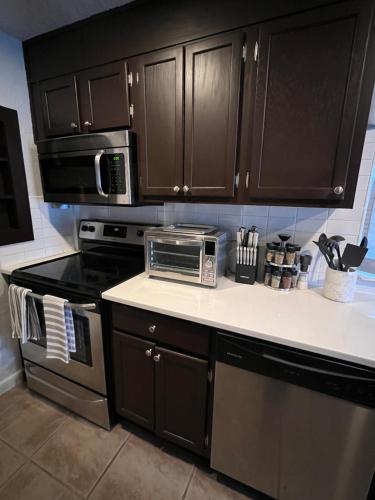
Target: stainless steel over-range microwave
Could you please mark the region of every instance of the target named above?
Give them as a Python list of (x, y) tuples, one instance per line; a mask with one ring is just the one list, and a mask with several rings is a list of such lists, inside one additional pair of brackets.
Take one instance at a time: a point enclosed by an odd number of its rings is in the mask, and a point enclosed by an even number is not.
[(44, 196), (44, 200), (48, 202), (85, 204), (116, 205), (130, 205), (135, 203), (136, 175), (132, 152), (135, 141), (134, 134), (125, 130), (112, 132), (85, 134), (38, 141), (37, 145)]
[(218, 277), (222, 276), (225, 270), (226, 258), (226, 233), (218, 231), (215, 226), (211, 226), (180, 224), (176, 224), (162, 228), (157, 228), (145, 232), (146, 272), (148, 276), (188, 282), (212, 287), (216, 287)]

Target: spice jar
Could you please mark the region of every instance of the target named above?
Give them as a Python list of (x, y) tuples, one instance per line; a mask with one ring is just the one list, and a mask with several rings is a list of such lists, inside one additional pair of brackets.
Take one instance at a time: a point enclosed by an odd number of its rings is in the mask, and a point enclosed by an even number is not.
[(272, 276), (272, 266), (265, 266), (264, 284), (267, 286), (271, 286)]
[(289, 290), (292, 286), (292, 273), (289, 271), (285, 271), (282, 276), (281, 281), (281, 288)]
[(273, 243), (269, 243), (267, 244), (266, 257), (266, 261), (269, 262), (274, 262), (275, 252), (276, 247), (275, 246)]
[(288, 265), (292, 265), (295, 263), (296, 255), (296, 246), (292, 244), (287, 244), (286, 247), (286, 262)]
[(272, 279), (271, 284), (272, 288), (280, 288), (281, 276), (281, 272), (277, 271), (274, 271), (272, 275)]
[(299, 245), (294, 245), (295, 255), (295, 262), (294, 260), (293, 264), (297, 265), (299, 260), (299, 253), (301, 250), (301, 246)]
[(291, 288), (296, 288), (297, 284), (298, 277), (298, 273), (297, 269), (293, 269), (292, 272), (292, 281)]
[(284, 263), (285, 254), (285, 250), (282, 248), (280, 248), (275, 251), (275, 263), (279, 265), (283, 265)]

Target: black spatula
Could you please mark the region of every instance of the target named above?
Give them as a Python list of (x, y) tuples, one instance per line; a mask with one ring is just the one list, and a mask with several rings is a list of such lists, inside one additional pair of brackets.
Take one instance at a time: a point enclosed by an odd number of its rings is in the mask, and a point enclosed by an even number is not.
[(367, 253), (368, 248), (363, 247), (355, 245), (348, 243), (345, 248), (344, 252), (342, 256), (342, 263), (345, 270), (347, 270), (352, 267), (356, 268), (360, 266), (364, 259)]

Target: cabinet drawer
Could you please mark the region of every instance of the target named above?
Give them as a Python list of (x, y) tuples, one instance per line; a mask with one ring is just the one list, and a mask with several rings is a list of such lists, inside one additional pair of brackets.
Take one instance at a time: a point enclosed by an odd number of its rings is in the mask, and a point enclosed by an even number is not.
[(143, 310), (122, 305), (114, 304), (112, 308), (112, 325), (114, 329), (156, 340), (167, 345), (200, 355), (208, 356), (209, 350), (210, 329), (209, 327)]

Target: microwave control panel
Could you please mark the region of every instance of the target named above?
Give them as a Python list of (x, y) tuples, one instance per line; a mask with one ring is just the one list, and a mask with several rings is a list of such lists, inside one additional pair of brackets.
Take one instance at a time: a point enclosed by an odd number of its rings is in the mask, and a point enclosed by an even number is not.
[(124, 154), (108, 154), (107, 157), (109, 172), (109, 178), (110, 194), (126, 194), (125, 172), (124, 159)]
[(203, 262), (202, 269), (202, 283), (209, 285), (214, 285), (216, 280), (216, 243), (213, 241), (205, 241), (204, 248)]

